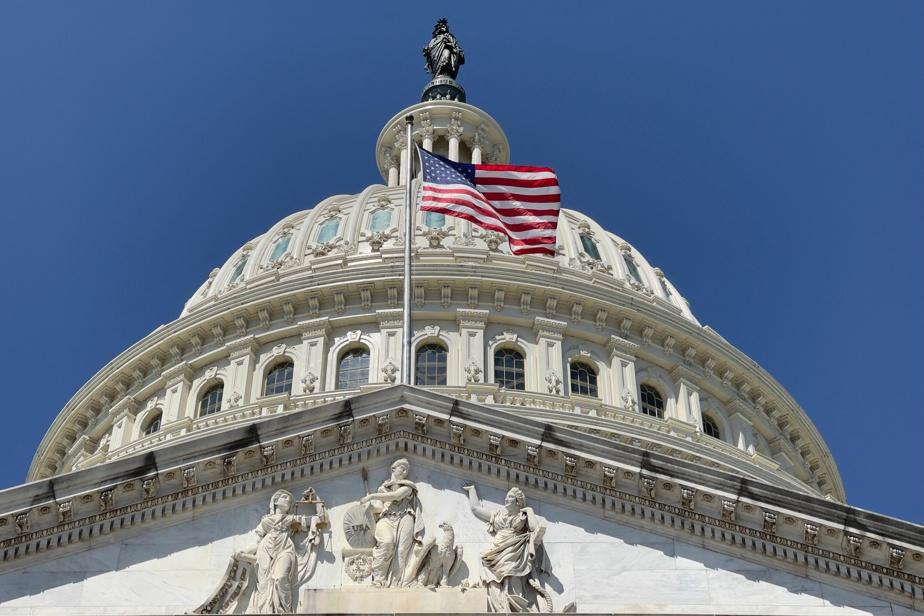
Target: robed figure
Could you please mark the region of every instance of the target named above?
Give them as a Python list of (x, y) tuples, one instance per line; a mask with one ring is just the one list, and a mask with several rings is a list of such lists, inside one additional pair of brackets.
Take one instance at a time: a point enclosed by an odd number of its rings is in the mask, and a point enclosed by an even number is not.
[(504, 507), (493, 511), (482, 506), (474, 486), (469, 485), (464, 488), (468, 492), (471, 508), (475, 516), (487, 523), (487, 531), (492, 537), (492, 543), (481, 555), (481, 581), (487, 591), (489, 611), (502, 613), (517, 612), (552, 612), (552, 603), (549, 593), (538, 577), (549, 569), (542, 544), (545, 528), (531, 507), (527, 507), (524, 493), (514, 486), (506, 495)]
[(297, 589), (313, 572), (317, 556), (316, 549), (321, 537), (318, 527), (319, 517), (292, 514), (294, 502), (292, 494), (286, 490), (279, 490), (271, 497), (269, 512), (263, 516), (254, 531), (258, 538), (258, 542), (244, 550), (242, 556), (252, 558), (256, 572), (256, 587), (252, 594), (248, 612), (260, 614), (283, 614), (294, 613), (297, 607)]
[(426, 70), (431, 73), (434, 79), (441, 76), (445, 76), (452, 79), (456, 78), (460, 67), (464, 62), (464, 53), (457, 40), (449, 31), (447, 19), (442, 18), (435, 25), (431, 41), (423, 49), (423, 54), (426, 59)]
[(413, 581), (412, 560), (415, 548), (421, 544), (425, 532), (416, 485), (408, 479), (409, 465), (407, 459), (398, 459), (391, 465), (391, 477), (380, 485), (376, 492), (363, 497), (360, 502), (371, 507), (376, 518), (374, 537), (375, 542), (372, 552), (372, 577), (374, 586), (385, 587), (409, 586)]

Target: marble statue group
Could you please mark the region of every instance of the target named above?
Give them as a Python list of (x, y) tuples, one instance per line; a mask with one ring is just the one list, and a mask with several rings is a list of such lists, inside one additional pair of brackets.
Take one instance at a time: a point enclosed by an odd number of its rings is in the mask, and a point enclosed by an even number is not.
[[(393, 589), (437, 588), (484, 589), (488, 612), (552, 612), (552, 599), (541, 578), (550, 571), (542, 543), (546, 528), (518, 487), (509, 489), (502, 508), (490, 508), (481, 501), (474, 485), (463, 485), (472, 515), (485, 523), (490, 543), (480, 552), (480, 572), (462, 581), (463, 547), (456, 544), (453, 526), (441, 520), (431, 534), (427, 532), (417, 484), (409, 478), (410, 464), (405, 457), (392, 462), (389, 476), (375, 491), (369, 492), (347, 510), (343, 518), (345, 544), (343, 548), (344, 568), (357, 584), (387, 592)], [(219, 589), (196, 613), (240, 612), (256, 614), (283, 614), (296, 612), (300, 590), (313, 576), (328, 519), (324, 504), (311, 488), (297, 502), (289, 491), (282, 489), (272, 495), (268, 509), (254, 529), (256, 541), (234, 555)], [(310, 512), (299, 514), (298, 505), (310, 507)]]

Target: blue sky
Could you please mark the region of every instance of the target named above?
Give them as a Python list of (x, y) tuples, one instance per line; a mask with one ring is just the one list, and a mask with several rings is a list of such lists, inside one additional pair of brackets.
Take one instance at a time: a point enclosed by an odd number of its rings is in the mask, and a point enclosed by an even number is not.
[(178, 314), (186, 298), (234, 249), (290, 212), (311, 207), (327, 195), (356, 192), (379, 179), (374, 160), (374, 141), (387, 118), (416, 100), (427, 79), (420, 53), (437, 18), (446, 15), (467, 53), (460, 77), (472, 103), (491, 113), (506, 130), (515, 163), (551, 165), (560, 173), (564, 205), (585, 212), (632, 243), (682, 291), (696, 315), (774, 375), (809, 412), (839, 464), (852, 505), (924, 523), (924, 494), (920, 491), (924, 359), (924, 2), (648, 2), (584, 4), (581, 10), (562, 3), (433, 3), (41, 2), (6, 0), (0, 7), (0, 212), (7, 257), (0, 314), (7, 351), (0, 356), (0, 383), (6, 402), (0, 487), (20, 483), (43, 432), (72, 394), (115, 354)]

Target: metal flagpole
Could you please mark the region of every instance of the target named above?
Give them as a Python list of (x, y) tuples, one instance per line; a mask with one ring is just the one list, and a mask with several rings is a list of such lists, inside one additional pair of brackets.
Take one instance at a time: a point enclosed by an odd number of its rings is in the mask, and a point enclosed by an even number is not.
[(416, 241), (413, 233), (415, 216), (412, 189), (414, 158), (412, 134), (413, 115), (409, 114), (405, 117), (406, 125), (407, 151), (405, 185), (406, 189), (405, 198), (405, 244), (404, 267), (403, 320), (403, 345), (401, 367), (401, 383), (410, 386), (412, 332), (411, 327), (411, 295), (412, 291), (411, 276), (411, 264), (412, 244)]

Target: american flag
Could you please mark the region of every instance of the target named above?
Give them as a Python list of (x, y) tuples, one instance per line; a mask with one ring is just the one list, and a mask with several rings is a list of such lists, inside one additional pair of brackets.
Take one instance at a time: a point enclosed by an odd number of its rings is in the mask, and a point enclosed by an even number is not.
[(556, 232), (560, 206), (560, 194), (557, 176), (552, 169), (545, 167), (460, 163), (453, 161), (419, 148), (423, 174), (421, 209), (464, 219), (486, 229), (506, 234), (512, 254), (555, 254)]

